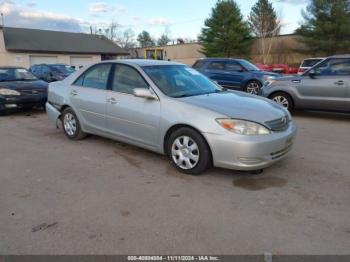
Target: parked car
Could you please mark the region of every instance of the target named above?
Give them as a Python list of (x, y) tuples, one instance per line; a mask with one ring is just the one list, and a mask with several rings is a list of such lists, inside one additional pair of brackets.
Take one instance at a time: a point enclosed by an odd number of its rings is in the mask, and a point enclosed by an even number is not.
[(289, 110), (296, 109), (304, 109), (338, 111), (350, 111), (350, 55), (330, 56), (301, 75), (290, 77), (286, 77), (268, 81), (265, 84), (261, 91), (261, 95), (271, 99)]
[(40, 80), (33, 75), (24, 68), (14, 67), (0, 67), (0, 115), (3, 115), (14, 109), (22, 108), (41, 107), (45, 106), (47, 99), (47, 89), (48, 85), (45, 81)]
[(257, 94), (265, 81), (271, 79), (278, 77), (280, 75), (270, 72), (263, 71), (259, 69), (259, 68), (247, 61), (242, 59), (220, 58), (205, 58), (197, 61), (193, 66), (194, 69), (205, 75), (223, 87), (228, 89), (232, 89), (244, 91), (253, 94)]
[(69, 139), (75, 140), (83, 138), (88, 133), (100, 135), (125, 142), (163, 154), (167, 154), (177, 169), (188, 174), (198, 174), (205, 171), (212, 164), (217, 167), (241, 170), (258, 170), (269, 166), (285, 157), (292, 146), (297, 129), (288, 111), (267, 99), (240, 92), (222, 90), (222, 88), (195, 70), (184, 65), (171, 62), (151, 60), (116, 60), (98, 63), (72, 75), (61, 82), (54, 82), (49, 85), (48, 103), (46, 105), (48, 117), (56, 124), (62, 123), (63, 131)]
[(302, 74), (306, 71), (310, 69), (317, 64), (325, 59), (326, 58), (307, 58), (309, 59), (305, 59), (301, 64), (299, 68), (298, 73), (300, 75)]
[(291, 74), (297, 74), (298, 72), (298, 68), (290, 67), (289, 65), (285, 64), (275, 64), (271, 65), (271, 71), (277, 73), (286, 75)]
[(75, 71), (76, 70), (72, 67), (68, 65), (62, 64), (37, 64), (39, 65), (34, 65), (30, 67), (29, 71), (32, 73), (37, 77), (47, 82), (61, 81)]
[(270, 72), (272, 71), (272, 67), (266, 64), (265, 64), (258, 63), (254, 65), (259, 68), (259, 69), (263, 71)]

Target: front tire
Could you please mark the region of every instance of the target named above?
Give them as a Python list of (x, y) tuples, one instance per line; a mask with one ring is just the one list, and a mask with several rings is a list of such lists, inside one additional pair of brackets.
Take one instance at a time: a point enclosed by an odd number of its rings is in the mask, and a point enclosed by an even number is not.
[(294, 107), (292, 98), (287, 94), (283, 92), (277, 92), (270, 96), (271, 101), (272, 100), (283, 107), (290, 111), (292, 111)]
[(247, 83), (245, 87), (245, 91), (250, 94), (258, 95), (260, 90), (262, 86), (262, 85), (259, 81), (253, 80)]
[(198, 175), (202, 173), (207, 170), (210, 166), (212, 161), (210, 149), (205, 140), (198, 132), (190, 128), (184, 127), (177, 130), (170, 135), (168, 142), (168, 153), (174, 167), (181, 172), (186, 174), (193, 175)]
[(65, 134), (69, 139), (74, 140), (78, 140), (82, 139), (86, 137), (86, 133), (82, 131), (80, 123), (76, 115), (72, 109), (68, 108), (63, 111), (61, 118), (63, 130)]

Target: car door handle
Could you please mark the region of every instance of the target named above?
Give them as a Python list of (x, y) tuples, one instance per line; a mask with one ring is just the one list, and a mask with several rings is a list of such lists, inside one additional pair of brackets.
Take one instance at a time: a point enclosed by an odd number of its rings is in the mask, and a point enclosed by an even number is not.
[(117, 104), (117, 100), (116, 99), (112, 97), (112, 98), (107, 99), (107, 103), (113, 104)]
[(344, 85), (345, 84), (344, 81), (341, 80), (334, 83), (337, 85)]
[(70, 93), (71, 96), (77, 96), (78, 94), (79, 93), (75, 90), (72, 90)]

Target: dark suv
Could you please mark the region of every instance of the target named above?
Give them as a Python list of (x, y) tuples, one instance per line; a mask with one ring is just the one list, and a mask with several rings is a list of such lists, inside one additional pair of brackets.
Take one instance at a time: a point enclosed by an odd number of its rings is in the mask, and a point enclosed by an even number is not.
[(45, 81), (48, 82), (61, 81), (74, 72), (74, 69), (70, 66), (63, 64), (38, 64), (30, 67), (29, 71), (33, 74), (40, 79)]
[(263, 71), (251, 63), (243, 59), (219, 58), (205, 58), (197, 61), (193, 66), (193, 68), (205, 75), (220, 85), (225, 88), (238, 90), (245, 91), (252, 94), (257, 94), (265, 81), (277, 78), (279, 74)]

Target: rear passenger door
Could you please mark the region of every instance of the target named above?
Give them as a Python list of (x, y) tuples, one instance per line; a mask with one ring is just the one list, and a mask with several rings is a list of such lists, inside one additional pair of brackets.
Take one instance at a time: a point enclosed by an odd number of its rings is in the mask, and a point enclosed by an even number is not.
[(82, 74), (73, 84), (70, 88), (69, 93), (70, 102), (80, 121), (87, 129), (96, 130), (106, 130), (106, 106), (107, 90), (112, 64), (110, 63), (101, 63), (103, 64), (98, 64), (91, 67)]
[(134, 96), (132, 91), (136, 88), (144, 88), (149, 89), (150, 87), (139, 71), (135, 68), (131, 66), (123, 64), (115, 64), (112, 76), (112, 81), (111, 89), (108, 93), (107, 98), (107, 127), (110, 132), (127, 142), (135, 143), (138, 145), (149, 147), (157, 147), (159, 143), (160, 104), (160, 100), (152, 100)]

